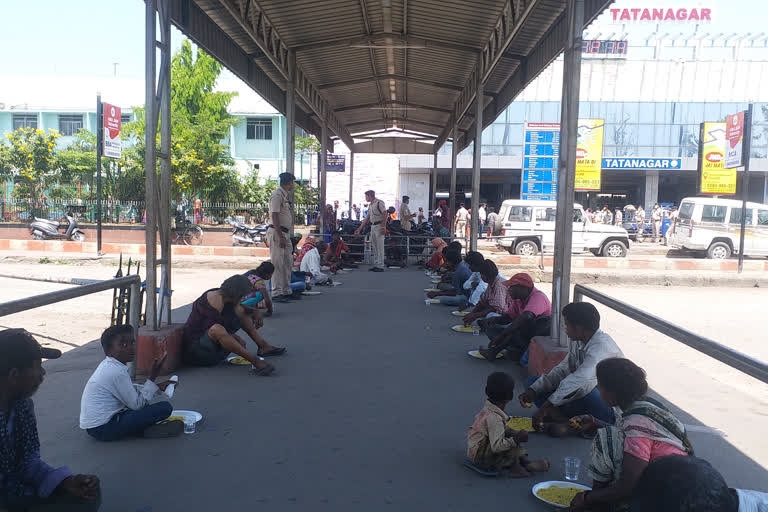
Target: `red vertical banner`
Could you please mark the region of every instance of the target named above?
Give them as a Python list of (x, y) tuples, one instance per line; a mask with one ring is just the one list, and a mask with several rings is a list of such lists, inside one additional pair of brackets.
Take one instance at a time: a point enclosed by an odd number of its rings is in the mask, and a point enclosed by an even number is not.
[(120, 137), (121, 125), (121, 108), (107, 103), (102, 103), (103, 107), (103, 155), (108, 158), (121, 159), (121, 141)]

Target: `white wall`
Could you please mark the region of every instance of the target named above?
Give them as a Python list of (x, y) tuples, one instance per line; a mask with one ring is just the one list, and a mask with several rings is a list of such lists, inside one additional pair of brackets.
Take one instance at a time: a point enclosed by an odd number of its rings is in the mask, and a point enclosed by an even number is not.
[(426, 173), (418, 174), (400, 174), (400, 190), (397, 197), (401, 199), (403, 195), (407, 195), (410, 199), (409, 206), (412, 213), (417, 213), (419, 207), (423, 208), (425, 213), (429, 210), (428, 206), (430, 193), (430, 174)]
[[(399, 155), (385, 154), (369, 154), (361, 153), (355, 155), (353, 193), (353, 202), (359, 206), (365, 203), (364, 191), (371, 189), (375, 191), (377, 198), (382, 199), (388, 207), (399, 205)], [(346, 169), (344, 173), (331, 172), (327, 173), (328, 179), (326, 196), (329, 205), (338, 199), (341, 209), (348, 209), (349, 187), (350, 155), (349, 149), (337, 141), (334, 154), (346, 154)]]

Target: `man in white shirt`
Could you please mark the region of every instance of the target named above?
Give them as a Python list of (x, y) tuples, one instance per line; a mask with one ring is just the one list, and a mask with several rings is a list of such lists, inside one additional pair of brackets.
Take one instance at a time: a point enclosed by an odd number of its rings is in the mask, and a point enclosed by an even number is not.
[(480, 207), (478, 211), (479, 219), (479, 235), (481, 238), (485, 230), (487, 219), (487, 213), (486, 206), (487, 206), (484, 202)]
[(318, 242), (316, 247), (307, 252), (303, 257), (300, 266), (300, 271), (312, 277), (314, 283), (322, 285), (329, 284), (327, 285), (333, 284), (329, 276), (321, 271), (321, 260), (320, 253), (325, 251), (327, 244), (323, 241)]
[(416, 217), (416, 214), (412, 214), (409, 207), (409, 196), (403, 196), (399, 214), (402, 228), (407, 231), (410, 231), (412, 227), (412, 219)]
[(547, 427), (548, 433), (557, 436), (568, 434), (568, 419), (581, 415), (588, 414), (610, 424), (614, 424), (614, 412), (603, 400), (597, 388), (596, 368), (598, 363), (605, 359), (625, 356), (611, 337), (600, 329), (600, 315), (593, 304), (585, 302), (576, 302), (568, 305), (562, 311), (570, 343), (568, 353), (564, 360), (547, 373), (538, 378), (530, 377), (526, 382), (527, 390), (518, 397), (524, 408), (535, 402), (539, 409), (533, 416), (534, 427), (541, 431), (545, 426), (545, 420), (550, 423)]
[(171, 381), (155, 384), (165, 358), (155, 362), (151, 370), (148, 380), (142, 385), (132, 384), (127, 363), (134, 359), (136, 344), (133, 329), (130, 325), (111, 326), (102, 334), (101, 343), (106, 355), (86, 384), (81, 401), (80, 428), (87, 431), (89, 435), (100, 441), (112, 441), (128, 437), (142, 437), (153, 438), (178, 436), (183, 430), (184, 426), (182, 421), (164, 421), (172, 414), (172, 405), (167, 401), (150, 404), (151, 400), (170, 385)]
[(455, 236), (458, 238), (462, 238), (466, 236), (467, 223), (469, 219), (469, 213), (465, 206), (462, 202), (456, 214), (456, 218), (454, 228)]

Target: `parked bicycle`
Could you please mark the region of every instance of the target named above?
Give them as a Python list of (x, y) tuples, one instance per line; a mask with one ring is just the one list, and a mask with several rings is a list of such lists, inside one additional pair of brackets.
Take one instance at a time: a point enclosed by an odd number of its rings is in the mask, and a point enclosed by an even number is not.
[(188, 245), (201, 245), (203, 238), (203, 229), (197, 224), (195, 224), (188, 220), (182, 215), (177, 215), (175, 224), (172, 235), (173, 243)]

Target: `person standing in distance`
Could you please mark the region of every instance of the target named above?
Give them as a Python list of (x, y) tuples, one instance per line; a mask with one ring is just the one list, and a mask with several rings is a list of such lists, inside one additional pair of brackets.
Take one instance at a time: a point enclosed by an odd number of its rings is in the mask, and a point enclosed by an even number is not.
[(270, 252), (270, 259), (275, 268), (272, 279), (273, 295), (272, 301), (283, 303), (292, 300), (292, 291), (290, 287), (290, 281), (292, 266), (292, 244), (290, 240), (290, 234), (293, 223), (293, 207), (291, 199), (291, 193), (294, 187), (295, 175), (286, 172), (279, 175), (280, 186), (273, 191), (269, 201), (269, 210), (271, 223), (268, 227), (267, 236)]
[(384, 248), (385, 234), (385, 227), (388, 214), (387, 209), (383, 201), (375, 198), (375, 191), (371, 190), (365, 192), (366, 200), (369, 205), (367, 214), (361, 225), (354, 233), (358, 236), (366, 226), (370, 224), (371, 228), (371, 244), (374, 261), (373, 265), (369, 270), (375, 272), (384, 272), (384, 260), (385, 252)]
[(401, 225), (404, 230), (409, 231), (412, 229), (412, 219), (416, 217), (416, 214), (412, 214), (409, 207), (409, 196), (402, 196), (402, 202), (400, 206), (400, 217)]

